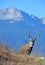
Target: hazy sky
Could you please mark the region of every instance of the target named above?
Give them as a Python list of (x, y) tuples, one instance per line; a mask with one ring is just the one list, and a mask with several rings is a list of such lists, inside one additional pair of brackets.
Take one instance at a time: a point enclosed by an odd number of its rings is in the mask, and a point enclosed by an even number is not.
[(32, 14), (36, 16), (40, 16), (38, 17), (42, 16), (40, 17), (45, 17), (45, 0), (0, 0), (0, 8), (6, 8), (13, 7), (14, 9), (14, 7), (18, 9), (22, 10), (30, 14)]

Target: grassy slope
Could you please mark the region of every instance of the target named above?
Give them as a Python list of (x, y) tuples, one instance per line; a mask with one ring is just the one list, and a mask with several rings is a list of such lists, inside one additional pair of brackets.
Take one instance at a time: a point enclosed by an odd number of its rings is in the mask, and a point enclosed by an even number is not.
[[(45, 65), (44, 63), (45, 63), (44, 61), (45, 61), (44, 59), (43, 63), (42, 60), (38, 57), (32, 57), (28, 55), (17, 54), (16, 52), (7, 50), (3, 48), (0, 47), (0, 65), (5, 65), (1, 63), (1, 57), (3, 61), (4, 59), (5, 61), (5, 63), (9, 61), (10, 63), (10, 65), (42, 65), (42, 64)], [(3, 53), (2, 54), (2, 52), (3, 52)], [(9, 60), (6, 60), (7, 59)], [(13, 61), (13, 64), (12, 63)], [(8, 65), (9, 65), (9, 64), (8, 63)]]

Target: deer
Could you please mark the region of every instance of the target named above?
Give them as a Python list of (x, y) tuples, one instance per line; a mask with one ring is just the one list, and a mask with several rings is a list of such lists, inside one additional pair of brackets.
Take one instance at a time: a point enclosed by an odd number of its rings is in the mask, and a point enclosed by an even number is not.
[(29, 43), (28, 43), (21, 47), (23, 48), (20, 49), (20, 53), (23, 54), (30, 55), (34, 46), (36, 40), (40, 38), (40, 34), (38, 34), (38, 37), (34, 38), (31, 36), (30, 37), (30, 32), (28, 35), (29, 41), (30, 39)]

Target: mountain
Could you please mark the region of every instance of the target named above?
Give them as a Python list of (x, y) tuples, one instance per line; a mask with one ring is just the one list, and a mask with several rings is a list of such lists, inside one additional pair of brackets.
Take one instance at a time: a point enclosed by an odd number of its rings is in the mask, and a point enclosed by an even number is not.
[(36, 50), (35, 49), (39, 51), (37, 52), (41, 52), (45, 54), (45, 25), (43, 21), (45, 21), (41, 18), (37, 17), (33, 15), (27, 14), (27, 13), (22, 11), (15, 8), (7, 8), (3, 9), (0, 9), (0, 39), (1, 39), (3, 44), (7, 43), (6, 44), (8, 43), (14, 50), (14, 47), (16, 51), (17, 50), (18, 52), (22, 45), (23, 45), (29, 42), (28, 33), (30, 30), (30, 34), (33, 38), (38, 36), (38, 34), (40, 34), (40, 38), (35, 42), (34, 49), (33, 48), (32, 52)]

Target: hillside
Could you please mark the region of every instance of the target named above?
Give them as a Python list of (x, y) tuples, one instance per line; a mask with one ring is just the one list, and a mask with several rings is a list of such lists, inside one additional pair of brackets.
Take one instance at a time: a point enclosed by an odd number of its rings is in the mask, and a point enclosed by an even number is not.
[(22, 55), (17, 53), (14, 51), (12, 51), (9, 49), (4, 48), (0, 46), (0, 65), (42, 65), (43, 59), (42, 59), (39, 57), (35, 57), (26, 55)]
[[(45, 25), (43, 21), (44, 20), (40, 18), (33, 15), (27, 14), (27, 13), (22, 11), (15, 8), (7, 8), (3, 9), (0, 9), (0, 39), (4, 44), (8, 44), (14, 49), (14, 47), (16, 51), (20, 51), (19, 50), (22, 46), (23, 45), (29, 42), (28, 33), (30, 30), (30, 33), (33, 38), (37, 37), (40, 32), (40, 39), (39, 39), (36, 41), (33, 49), (32, 52), (34, 52), (36, 48), (37, 48), (40, 53), (43, 53), (43, 56), (45, 56)], [(10, 43), (11, 44), (9, 44), (9, 43)]]

